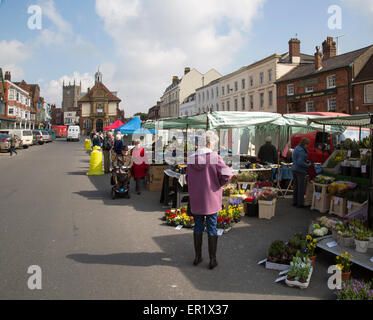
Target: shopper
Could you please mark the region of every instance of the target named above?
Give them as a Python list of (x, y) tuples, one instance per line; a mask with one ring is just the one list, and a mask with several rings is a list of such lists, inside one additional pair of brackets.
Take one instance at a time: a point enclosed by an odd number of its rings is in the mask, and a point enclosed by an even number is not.
[(137, 139), (134, 143), (134, 149), (132, 149), (131, 154), (132, 155), (134, 164), (133, 165), (133, 176), (135, 180), (136, 184), (136, 192), (139, 196), (141, 193), (141, 189), (140, 185), (142, 181), (145, 182), (145, 178), (148, 174), (149, 167), (149, 163), (145, 150), (141, 145), (141, 141)]
[(97, 135), (98, 134), (94, 134), (92, 141), (92, 147), (98, 146), (99, 148), (100, 144), (100, 141)]
[(114, 150), (117, 155), (121, 155), (122, 154), (122, 150), (124, 146), (124, 145), (121, 134), (118, 132), (116, 135), (114, 146)]
[(188, 158), (187, 175), (187, 180), (190, 203), (190, 209), (195, 221), (194, 234), (194, 239), (195, 259), (193, 264), (197, 265), (202, 262), (202, 242), (205, 225), (205, 219), (208, 236), (208, 247), (210, 260), (209, 267), (211, 270), (217, 266), (216, 254), (218, 237), (216, 228), (217, 224), (217, 214), (222, 210), (222, 187), (228, 182), (232, 175), (231, 169), (225, 164), (217, 152), (213, 151), (214, 147), (218, 145), (218, 137), (214, 132), (208, 131), (206, 134), (206, 148), (199, 148), (193, 155)]
[(263, 163), (276, 164), (278, 163), (278, 156), (276, 147), (272, 145), (272, 138), (273, 137), (269, 136), (266, 139), (266, 144), (262, 145), (259, 151), (258, 156), (259, 160)]
[(306, 181), (307, 171), (310, 165), (307, 161), (308, 153), (307, 149), (310, 144), (310, 140), (303, 138), (298, 146), (294, 150), (292, 155), (293, 163), (292, 169), (294, 186), (293, 199), (293, 206), (296, 206), (300, 208), (306, 207), (304, 205), (304, 198), (306, 185)]
[(17, 139), (14, 134), (11, 134), (10, 143), (10, 156), (12, 156), (14, 152), (17, 155), (16, 149), (15, 151)]
[(106, 174), (110, 173), (110, 169), (111, 163), (110, 165), (111, 156), (111, 152), (113, 148), (114, 143), (112, 135), (111, 131), (110, 133), (109, 131), (104, 139), (103, 144), (104, 166), (104, 170), (105, 174)]

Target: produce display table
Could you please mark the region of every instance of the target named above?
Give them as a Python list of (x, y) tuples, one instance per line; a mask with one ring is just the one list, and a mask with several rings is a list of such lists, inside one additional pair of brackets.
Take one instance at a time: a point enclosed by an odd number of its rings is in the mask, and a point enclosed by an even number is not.
[(333, 241), (334, 241), (332, 236), (328, 236), (330, 237), (325, 238), (317, 243), (317, 247), (321, 248), (322, 249), (338, 256), (346, 251), (354, 257), (349, 260), (355, 264), (359, 265), (371, 271), (373, 271), (373, 264), (370, 260), (373, 256), (373, 249), (368, 249), (368, 251), (366, 254), (360, 253), (356, 251), (352, 248), (343, 247), (339, 245), (331, 248), (328, 247), (327, 244)]
[(172, 208), (177, 208), (181, 207), (183, 197), (188, 196), (188, 193), (186, 181), (186, 175), (178, 173), (169, 169), (164, 171), (163, 185), (162, 190), (160, 201), (163, 205), (168, 206), (172, 200)]

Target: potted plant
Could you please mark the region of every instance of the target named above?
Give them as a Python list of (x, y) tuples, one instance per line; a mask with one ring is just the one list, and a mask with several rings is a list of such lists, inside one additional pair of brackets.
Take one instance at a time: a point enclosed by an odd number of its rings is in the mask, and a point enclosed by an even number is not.
[(183, 226), (186, 228), (193, 228), (194, 226), (194, 218), (185, 214), (183, 214)]
[(373, 249), (373, 230), (368, 229), (367, 231), (368, 233), (369, 239), (369, 243), (368, 247), (369, 249)]
[(350, 229), (348, 225), (341, 224), (337, 232), (337, 241), (340, 246), (349, 247), (353, 247), (354, 243), (354, 234), (352, 230)]
[(368, 249), (369, 243), (369, 234), (366, 230), (363, 230), (355, 232), (355, 239), (356, 251), (362, 253), (366, 253)]
[(219, 229), (223, 229), (225, 234), (226, 233), (229, 232), (232, 228), (232, 218), (226, 215), (225, 210), (224, 210), (218, 215), (217, 220), (217, 228)]
[(267, 269), (278, 270), (282, 271), (284, 270), (288, 270), (289, 268), (290, 261), (289, 256), (288, 249), (283, 241), (279, 240), (275, 240), (271, 245), (268, 252), (266, 266)]
[(286, 281), (287, 285), (292, 287), (294, 286), (302, 288), (306, 288), (309, 286), (309, 282), (311, 275), (312, 269), (311, 260), (306, 257), (302, 258), (299, 250), (296, 255), (290, 263), (290, 267)]
[(317, 240), (312, 238), (311, 234), (306, 236), (307, 244), (307, 254), (308, 258), (312, 261), (312, 266), (314, 269), (315, 265), (316, 257), (315, 251), (317, 246), (316, 247)]
[(277, 197), (277, 193), (272, 189), (265, 189), (260, 193), (258, 197), (259, 209), (259, 218), (264, 219), (271, 219), (275, 214), (276, 203)]
[(354, 257), (353, 256), (347, 252), (344, 253), (343, 253), (339, 256), (336, 257), (336, 266), (341, 270), (342, 274), (342, 280), (346, 281), (350, 279), (351, 275), (351, 268), (352, 264), (350, 258)]
[(300, 268), (298, 272), (299, 278), (299, 282), (303, 283), (304, 285), (307, 282), (311, 271), (311, 265), (307, 264), (303, 264)]
[(364, 281), (353, 280), (349, 280), (342, 283), (342, 288), (335, 291), (336, 296), (338, 300), (373, 300), (373, 288), (371, 283), (364, 282)]

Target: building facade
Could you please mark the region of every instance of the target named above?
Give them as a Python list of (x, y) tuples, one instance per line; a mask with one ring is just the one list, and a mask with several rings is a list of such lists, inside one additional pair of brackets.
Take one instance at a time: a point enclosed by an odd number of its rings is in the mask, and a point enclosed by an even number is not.
[(119, 109), (120, 99), (109, 90), (102, 82), (102, 73), (98, 71), (95, 75), (95, 85), (90, 89), (89, 87), (87, 94), (78, 101), (79, 111), (79, 117), (81, 132), (85, 134), (94, 130), (95, 132), (103, 131), (105, 127), (110, 125), (124, 117), (124, 112)]
[(197, 89), (195, 98), (195, 107), (194, 114), (199, 114), (204, 113), (210, 111), (220, 111), (220, 77), (205, 86)]
[(182, 102), (199, 88), (212, 81), (221, 77), (221, 75), (216, 70), (212, 69), (205, 74), (201, 73), (195, 69), (185, 68), (184, 75), (180, 80), (178, 76), (174, 76), (172, 79), (172, 83), (165, 91), (161, 99), (160, 116), (162, 118), (175, 117), (179, 117), (179, 107)]
[(196, 115), (197, 113), (196, 94), (197, 93), (194, 93), (192, 94), (184, 100), (182, 104), (180, 104), (179, 109), (179, 117), (190, 116)]
[(373, 54), (366, 64), (358, 75), (354, 80), (352, 84), (353, 109), (353, 113), (369, 113), (373, 112)]
[(223, 77), (219, 80), (220, 94), (219, 111), (234, 111), (277, 112), (277, 99), (276, 80), (283, 76), (300, 65), (306, 65), (312, 63), (314, 57), (300, 53), (300, 41), (294, 38), (289, 40), (289, 52), (281, 55), (275, 54), (268, 57), (236, 71)]
[(148, 120), (156, 120), (160, 118), (160, 107), (161, 103), (159, 100), (156, 105), (149, 109), (148, 114)]
[(63, 81), (63, 95), (62, 108), (64, 112), (71, 111), (78, 111), (78, 102), (81, 97), (81, 83), (80, 81), (80, 85), (76, 85), (74, 79), (74, 83), (72, 86), (69, 82), (69, 84), (65, 86), (65, 84)]
[[(296, 68), (277, 81), (277, 96), (278, 112), (283, 114), (288, 113), (313, 112), (334, 112), (352, 114), (357, 112), (356, 107), (354, 110), (354, 100), (358, 99), (353, 91), (353, 81), (363, 69), (373, 54), (373, 46), (371, 46), (340, 55), (336, 55), (336, 44), (332, 37), (328, 37), (322, 44), (323, 48), (321, 53), (320, 47), (316, 47), (313, 64), (301, 65)], [(357, 85), (355, 93), (356, 94), (359, 87)]]

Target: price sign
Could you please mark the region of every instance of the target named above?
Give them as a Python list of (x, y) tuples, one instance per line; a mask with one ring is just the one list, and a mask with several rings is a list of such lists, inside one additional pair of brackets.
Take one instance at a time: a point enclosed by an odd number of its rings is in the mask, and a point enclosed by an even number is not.
[(276, 283), (283, 281), (287, 279), (287, 275), (282, 277), (281, 277), (275, 280), (275, 284)]
[(314, 195), (317, 200), (320, 200), (321, 198), (321, 194), (320, 193), (316, 193), (315, 191)]
[(242, 189), (245, 190), (247, 189), (248, 185), (248, 183), (246, 182), (244, 183), (243, 184)]
[(332, 242), (327, 243), (327, 245), (330, 249), (331, 248), (338, 246), (338, 243), (334, 241)]
[(347, 203), (347, 209), (351, 209), (352, 207), (352, 203), (353, 202), (349, 201)]
[(222, 229), (217, 229), (217, 234), (218, 236), (222, 236), (224, 232), (224, 230)]
[(268, 261), (266, 260), (268, 259), (264, 259), (260, 261), (259, 260), (258, 265), (259, 265), (263, 264)]
[(361, 168), (361, 172), (363, 173), (367, 173), (367, 166), (366, 165), (362, 165)]
[(368, 149), (363, 149), (362, 154), (362, 155), (366, 155), (368, 153)]
[(373, 256), (370, 260), (373, 264)]
[(174, 229), (179, 230), (181, 230), (183, 227), (183, 225), (179, 225)]
[(352, 152), (350, 149), (347, 154), (347, 157), (350, 158), (352, 153)]
[(289, 271), (290, 270), (285, 270), (279, 273), (280, 277), (281, 276), (288, 273)]
[(339, 203), (340, 199), (339, 197), (334, 197), (334, 204), (337, 205)]

